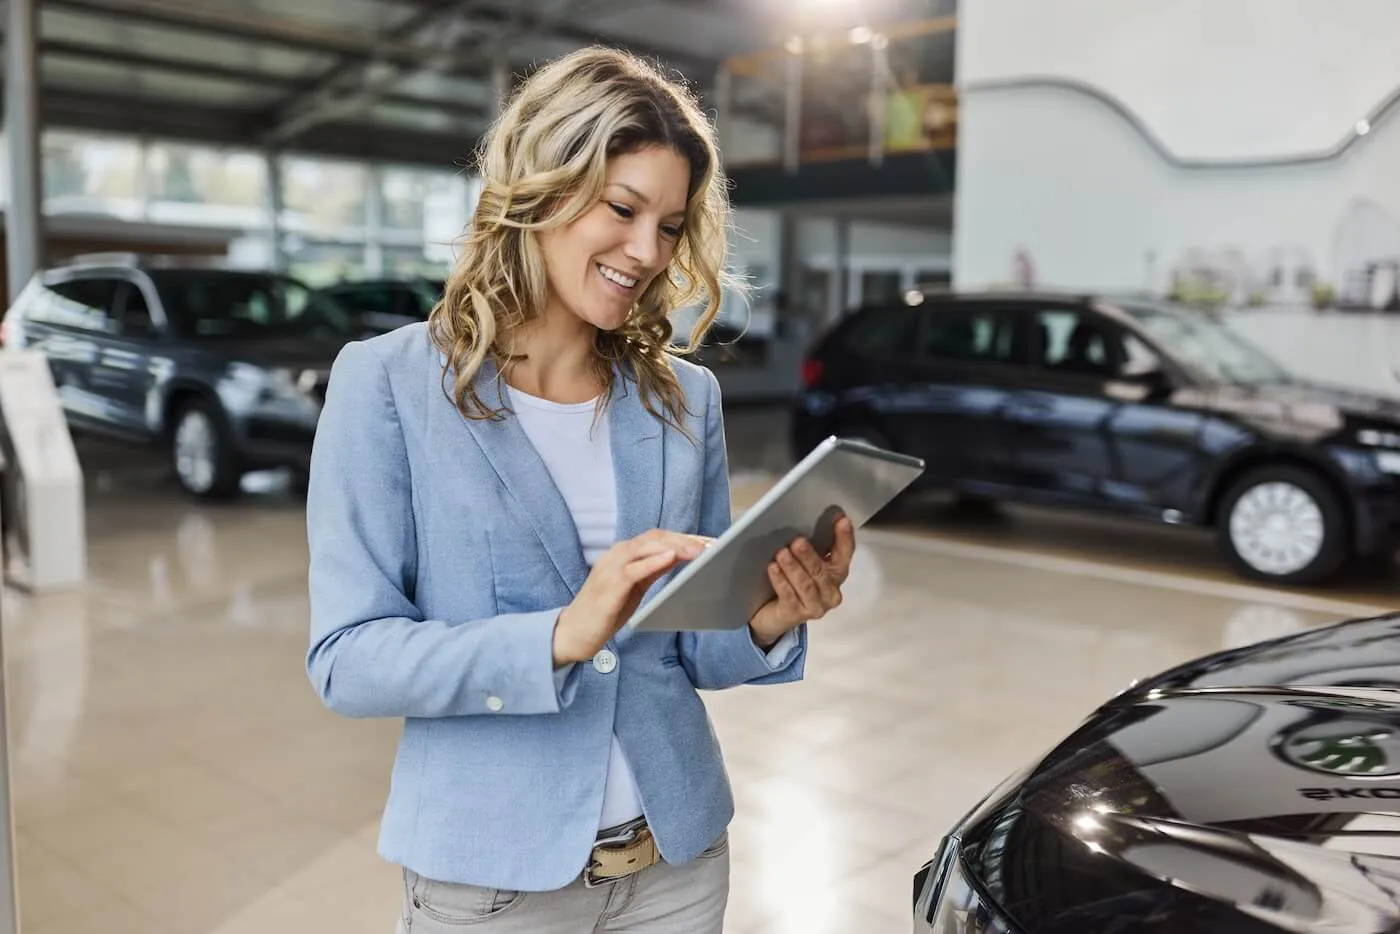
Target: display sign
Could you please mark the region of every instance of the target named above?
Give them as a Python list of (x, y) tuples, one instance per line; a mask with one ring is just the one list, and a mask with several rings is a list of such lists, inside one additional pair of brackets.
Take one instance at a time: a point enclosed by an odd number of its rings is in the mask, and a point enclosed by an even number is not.
[(46, 357), (37, 352), (11, 349), (0, 352), (0, 431), (4, 457), (4, 517), (10, 527), (3, 530), (6, 540), (20, 552), (7, 562), (5, 577), (34, 591), (80, 586), (86, 579), (86, 527), (82, 471)]

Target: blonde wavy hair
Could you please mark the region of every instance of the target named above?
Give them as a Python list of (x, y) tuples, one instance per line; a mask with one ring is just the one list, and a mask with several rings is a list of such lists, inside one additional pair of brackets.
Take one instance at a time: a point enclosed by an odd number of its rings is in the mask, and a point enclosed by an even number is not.
[[(432, 336), (456, 376), (450, 397), (466, 417), (494, 419), (504, 414), (485, 405), (473, 383), (488, 358), (503, 371), (512, 361), (512, 336), (543, 312), (549, 293), (537, 232), (567, 225), (591, 209), (600, 199), (609, 158), (655, 146), (674, 148), (690, 165), (686, 215), (669, 267), (651, 281), (620, 328), (595, 334), (595, 366), (604, 391), (600, 407), (612, 397), (616, 367), (635, 380), (647, 411), (679, 428), (686, 404), (670, 356), (696, 349), (719, 311), (724, 288), (738, 287), (724, 272), (730, 206), (714, 128), (686, 86), (635, 56), (608, 48), (587, 48), (556, 59), (539, 69), (515, 91), (483, 139), (475, 158), (483, 187), (459, 259), (428, 322)], [(703, 300), (705, 305), (684, 347), (673, 347), (671, 313)]]

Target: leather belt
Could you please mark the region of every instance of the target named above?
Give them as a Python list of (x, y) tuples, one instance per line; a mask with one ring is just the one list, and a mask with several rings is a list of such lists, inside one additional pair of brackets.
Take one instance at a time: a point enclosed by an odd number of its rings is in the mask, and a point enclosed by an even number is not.
[(592, 851), (588, 865), (583, 874), (584, 887), (592, 888), (625, 878), (660, 862), (660, 855), (651, 831), (643, 818), (606, 832), (600, 835)]

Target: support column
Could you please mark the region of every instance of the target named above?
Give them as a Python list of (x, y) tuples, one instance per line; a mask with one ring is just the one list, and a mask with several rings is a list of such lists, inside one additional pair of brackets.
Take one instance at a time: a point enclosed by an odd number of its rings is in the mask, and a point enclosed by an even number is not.
[(14, 299), (43, 262), (42, 200), (39, 96), (38, 85), (36, 0), (9, 0), (5, 39), (5, 119), (9, 167), (9, 200), (5, 211), (9, 297)]
[(800, 165), (801, 151), (801, 124), (803, 65), (803, 43), (800, 37), (793, 37), (787, 44), (785, 87), (785, 113), (783, 147), (785, 168), (790, 172), (796, 171)]
[(833, 277), (833, 286), (830, 292), (827, 314), (827, 323), (832, 323), (840, 319), (846, 312), (849, 300), (850, 282), (850, 220), (843, 216), (833, 218), (834, 230)]
[(270, 258), (273, 269), (279, 272), (286, 272), (287, 262), (282, 224), (282, 217), (284, 206), (283, 178), (281, 168), (280, 152), (275, 149), (269, 149), (264, 152), (267, 166), (270, 216), (269, 233), (271, 240)]

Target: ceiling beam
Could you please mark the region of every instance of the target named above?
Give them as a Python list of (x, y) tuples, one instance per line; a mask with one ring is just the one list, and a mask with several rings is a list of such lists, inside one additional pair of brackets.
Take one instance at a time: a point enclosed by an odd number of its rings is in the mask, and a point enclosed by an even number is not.
[[(151, 55), (101, 44), (45, 39), (40, 42), (40, 53), (43, 59), (55, 58), (122, 66), (174, 75), (221, 81), (270, 90), (296, 91), (305, 84), (297, 78), (253, 69)], [(383, 102), (402, 106), (422, 108), (464, 118), (485, 119), (486, 110), (478, 106), (444, 99), (410, 94), (396, 93), (384, 96)]]
[(418, 72), (450, 70), (459, 36), (472, 25), (471, 12), (476, 0), (451, 0), (431, 8), (421, 8), (382, 37), (386, 43), (412, 43), (423, 33), (432, 33), (434, 47), (420, 45), (418, 61), (411, 65), (345, 56), (306, 85), (278, 102), (258, 118), (257, 134), (262, 145), (278, 146), (319, 124), (332, 121), (342, 114), (361, 110), (394, 94), (394, 87)]
[[(472, 15), (478, 22), (505, 25), (518, 23), (523, 30), (549, 38), (556, 38), (582, 46), (598, 44), (625, 49), (644, 58), (653, 59), (674, 67), (693, 81), (707, 81), (717, 72), (722, 62), (719, 58), (697, 54), (694, 50), (681, 45), (659, 45), (654, 42), (636, 41), (608, 35), (574, 21), (547, 21), (543, 18), (494, 5), (474, 10)], [(387, 0), (394, 4), (416, 9), (431, 8), (428, 0)]]
[[(417, 43), (387, 40), (368, 32), (330, 29), (304, 21), (273, 15), (250, 9), (235, 9), (184, 0), (44, 0), (46, 6), (66, 8), (96, 16), (195, 31), (279, 45), (303, 51), (357, 56), (413, 65), (422, 59), (423, 49)], [(477, 62), (461, 57), (455, 65), (467, 69), (477, 68)]]

